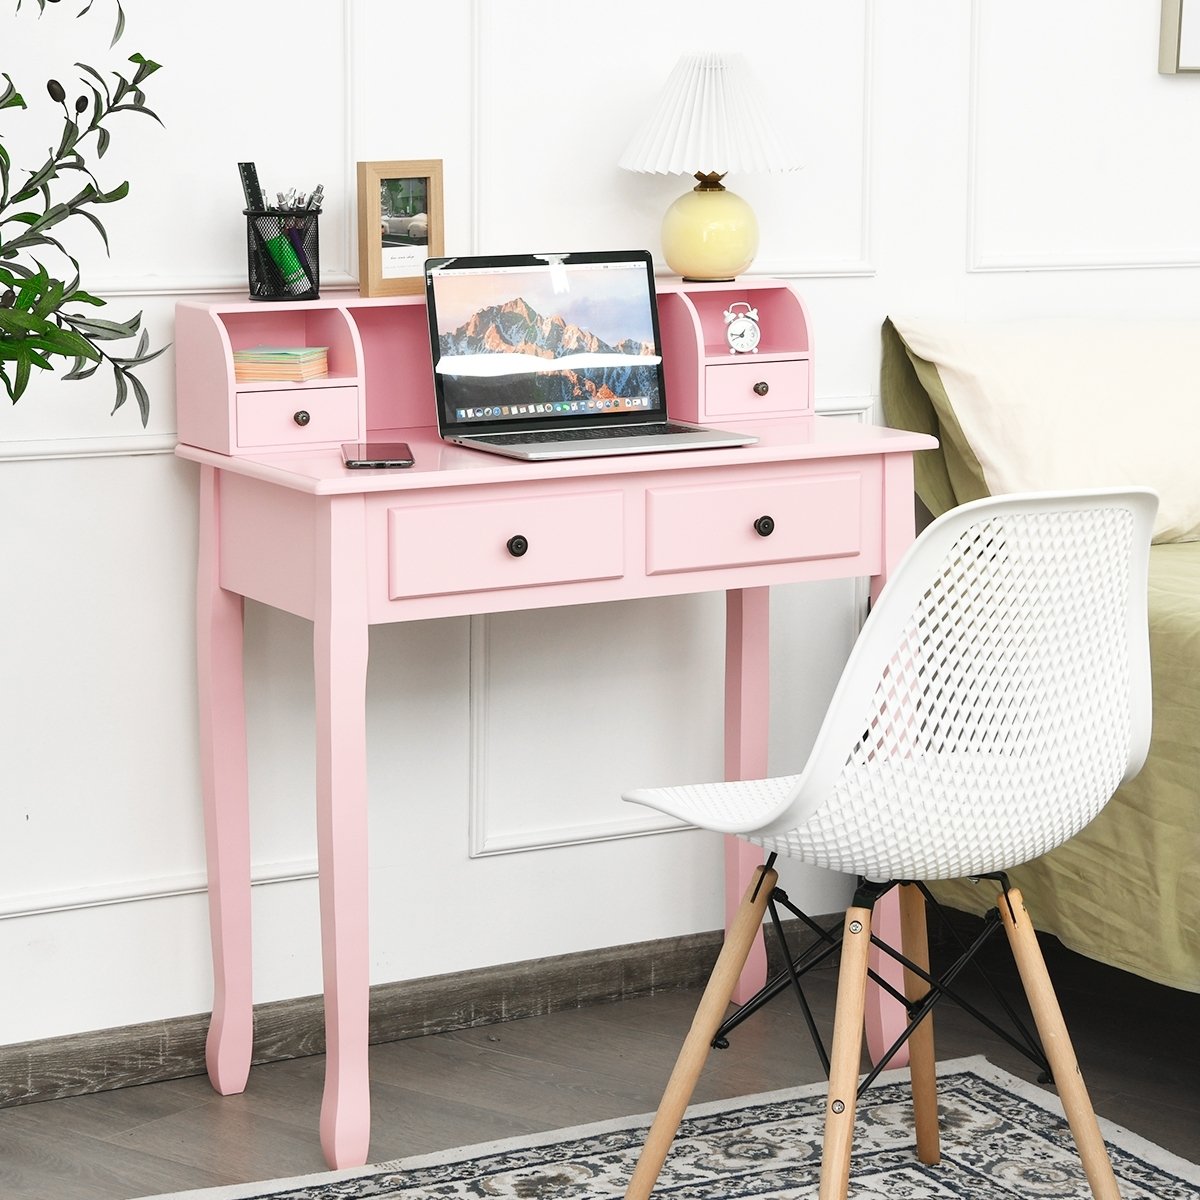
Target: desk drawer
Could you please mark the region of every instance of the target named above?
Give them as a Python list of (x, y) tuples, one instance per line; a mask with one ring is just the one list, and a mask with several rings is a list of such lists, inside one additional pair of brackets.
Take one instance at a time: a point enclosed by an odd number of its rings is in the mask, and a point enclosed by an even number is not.
[(390, 599), (512, 588), (621, 577), (624, 573), (624, 500), (621, 491), (553, 494), (487, 501), (399, 507), (388, 509), (388, 586)]
[(353, 386), (238, 392), (236, 398), (236, 419), (237, 443), (240, 448), (267, 446), (302, 446), (358, 440), (358, 388)]
[(811, 398), (809, 394), (809, 359), (762, 361), (753, 358), (742, 358), (726, 363), (708, 365), (705, 370), (705, 408), (706, 418), (800, 414), (811, 410)]
[(646, 567), (648, 575), (847, 556), (862, 552), (862, 475), (850, 472), (816, 478), (650, 489), (647, 494), (647, 536)]

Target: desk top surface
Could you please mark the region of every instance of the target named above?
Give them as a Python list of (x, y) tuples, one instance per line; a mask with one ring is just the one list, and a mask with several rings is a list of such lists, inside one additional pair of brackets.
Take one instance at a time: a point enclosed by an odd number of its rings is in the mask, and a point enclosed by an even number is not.
[(181, 443), (175, 451), (182, 458), (313, 495), (352, 494), (477, 485), (724, 467), (917, 451), (936, 447), (937, 440), (927, 435), (875, 426), (831, 417), (814, 416), (742, 424), (761, 440), (751, 446), (535, 462), (525, 462), (442, 442), (435, 427), (371, 430), (371, 440), (408, 442), (416, 459), (412, 468), (384, 470), (347, 469), (338, 449), (300, 450), (233, 457)]

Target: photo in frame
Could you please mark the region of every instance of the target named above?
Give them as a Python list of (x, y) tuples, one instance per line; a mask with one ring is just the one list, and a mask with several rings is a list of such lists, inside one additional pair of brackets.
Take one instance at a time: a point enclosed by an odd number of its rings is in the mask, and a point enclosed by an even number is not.
[(360, 162), (357, 166), (360, 295), (366, 296), (387, 296), (422, 292), (425, 259), (444, 254), (442, 160), (404, 161)]

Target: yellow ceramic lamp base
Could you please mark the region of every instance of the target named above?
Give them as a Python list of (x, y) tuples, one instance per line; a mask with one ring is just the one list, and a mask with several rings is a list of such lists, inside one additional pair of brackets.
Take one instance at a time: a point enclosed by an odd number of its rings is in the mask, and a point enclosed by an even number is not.
[(758, 245), (758, 226), (753, 211), (745, 200), (719, 186), (715, 188), (699, 187), (679, 197), (665, 213), (662, 228), (662, 244), (665, 259), (671, 270), (691, 280), (730, 280), (748, 268), (756, 253)]

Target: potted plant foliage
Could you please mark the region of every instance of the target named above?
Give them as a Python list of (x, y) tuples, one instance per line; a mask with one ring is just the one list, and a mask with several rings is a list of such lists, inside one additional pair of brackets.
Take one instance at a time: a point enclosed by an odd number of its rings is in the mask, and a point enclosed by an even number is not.
[[(61, 131), (43, 164), (23, 171), (13, 164), (3, 142), (4, 125), (31, 108), (11, 76), (0, 70), (0, 378), (13, 404), (25, 393), (34, 369), (49, 370), (70, 364), (62, 378), (73, 381), (90, 377), (103, 367), (112, 371), (115, 390), (114, 413), (133, 393), (145, 427), (149, 414), (149, 396), (135, 369), (161, 354), (166, 347), (151, 350), (140, 312), (125, 320), (102, 319), (93, 313), (106, 302), (82, 288), (78, 260), (65, 243), (89, 225), (108, 249), (107, 235), (97, 211), (126, 197), (130, 189), (127, 180), (107, 189), (98, 180), (89, 162), (103, 158), (111, 142), (110, 123), (121, 114), (139, 114), (160, 120), (147, 106), (143, 84), (161, 65), (135, 52), (128, 60), (134, 69), (105, 73), (79, 62), (78, 89), (51, 78), (44, 85), (50, 103), (61, 109)], [(124, 30), (124, 14), (118, 1), (114, 46)], [(78, 17), (90, 11), (94, 0), (88, 0)], [(40, 10), (56, 0), (36, 0)], [(120, 345), (138, 339), (132, 351)]]

